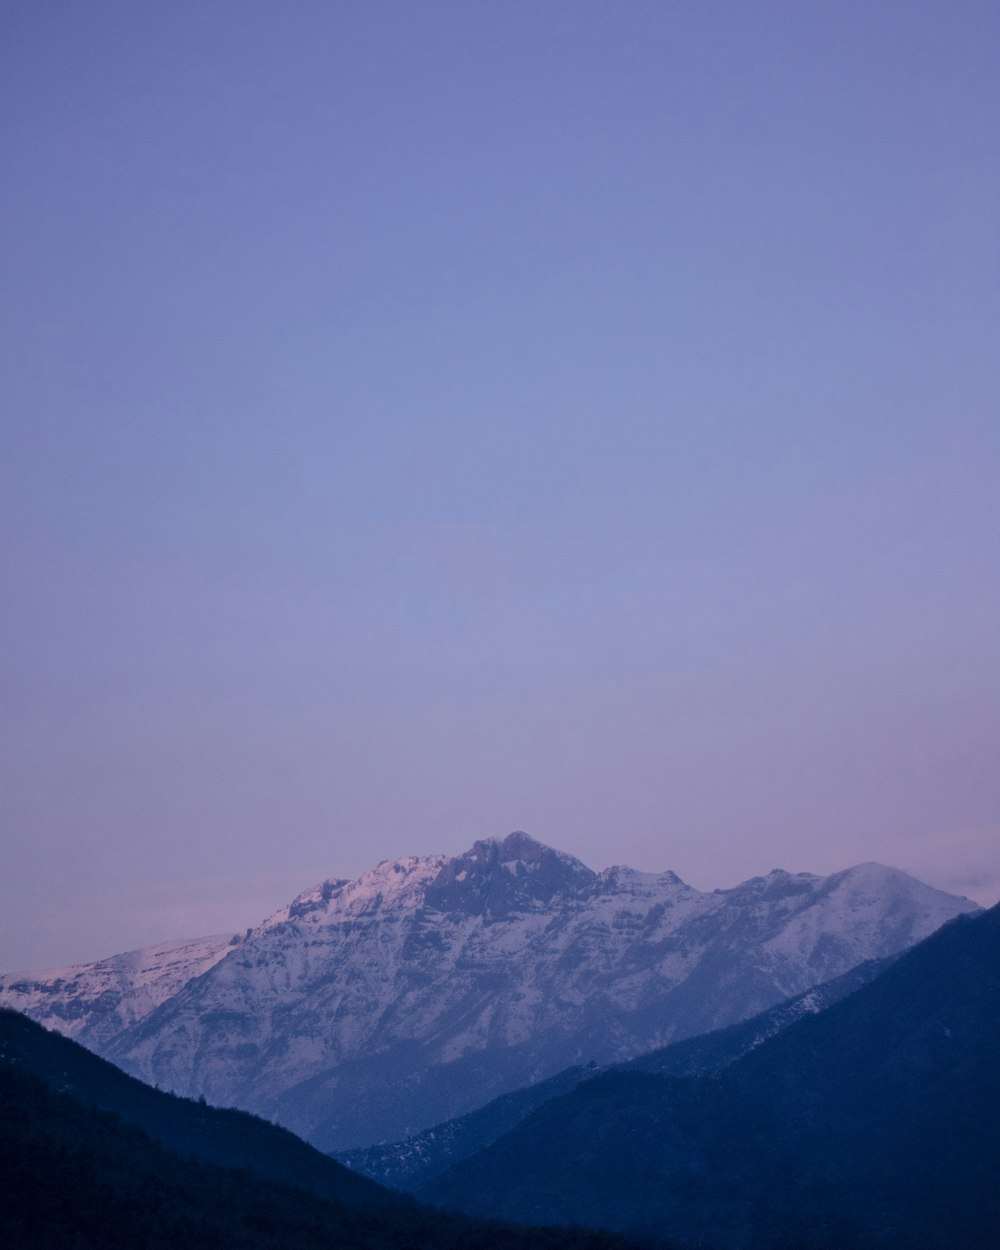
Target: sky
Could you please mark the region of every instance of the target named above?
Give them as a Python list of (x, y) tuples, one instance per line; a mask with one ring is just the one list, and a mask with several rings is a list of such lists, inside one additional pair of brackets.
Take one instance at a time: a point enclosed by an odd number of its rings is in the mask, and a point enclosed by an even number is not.
[(988, 904), (1000, 897), (1000, 10), (993, 1), (465, 0), (101, 3), (11, 0), (0, 13), (0, 226), (2, 797), (0, 972), (79, 962), (169, 938), (247, 928), (321, 878), (353, 876), (384, 857), (459, 851), (519, 828), (590, 863), (673, 871), (705, 890), (777, 868), (827, 873), (872, 858)]

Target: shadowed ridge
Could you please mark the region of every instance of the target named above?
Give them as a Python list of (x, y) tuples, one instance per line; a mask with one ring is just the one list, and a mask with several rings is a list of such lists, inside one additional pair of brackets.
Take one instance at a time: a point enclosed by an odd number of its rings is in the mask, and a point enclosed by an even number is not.
[(286, 1130), (243, 1111), (215, 1108), (204, 1103), (171, 1095), (144, 1084), (76, 1043), (7, 1008), (0, 1008), (0, 1064), (32, 1075), (56, 1092), (68, 1094), (88, 1105), (141, 1129), (171, 1151), (226, 1167), (247, 1169), (262, 1177), (306, 1189), (320, 1197), (358, 1206), (382, 1206), (402, 1201), (396, 1195), (334, 1161)]
[[(87, 1103), (80, 1091), (59, 1090), (31, 1071), (33, 1043), (39, 1041), (38, 1025), (23, 1031), (5, 1019), (0, 1037), (0, 1225), (7, 1245), (34, 1250), (177, 1250), (180, 1246), (232, 1250), (442, 1250), (628, 1250), (624, 1241), (609, 1235), (568, 1230), (528, 1230), (430, 1210), (381, 1191), (381, 1202), (354, 1205), (242, 1168), (228, 1168), (165, 1145), (131, 1123)], [(45, 1069), (72, 1052), (43, 1042), (34, 1066)], [(228, 1119), (227, 1114), (201, 1105), (202, 1126), (211, 1133), (211, 1120)], [(62, 1079), (81, 1074), (63, 1071)]]

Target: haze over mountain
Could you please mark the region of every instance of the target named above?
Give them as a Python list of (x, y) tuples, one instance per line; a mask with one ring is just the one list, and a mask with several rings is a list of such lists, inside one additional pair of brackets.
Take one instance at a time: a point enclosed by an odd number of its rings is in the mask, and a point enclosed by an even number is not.
[[(671, 873), (643, 874), (619, 865), (599, 873), (520, 832), (501, 840), (483, 840), (458, 857), (431, 856), (383, 862), (354, 881), (329, 880), (302, 894), (210, 964), (219, 950), (191, 945), (193, 978), (140, 1018), (108, 1037), (106, 961), (100, 966), (89, 1005), (85, 970), (47, 982), (37, 977), (5, 978), (2, 1000), (71, 1029), (129, 1071), (175, 1092), (256, 1111), (331, 1151), (403, 1138), (578, 1063), (620, 1061), (673, 1041), (741, 1020), (863, 962), (900, 951), (975, 904), (930, 888), (899, 871), (868, 863), (825, 877), (776, 871), (728, 890), (700, 893)], [(130, 1005), (142, 1001), (143, 959), (119, 961)]]

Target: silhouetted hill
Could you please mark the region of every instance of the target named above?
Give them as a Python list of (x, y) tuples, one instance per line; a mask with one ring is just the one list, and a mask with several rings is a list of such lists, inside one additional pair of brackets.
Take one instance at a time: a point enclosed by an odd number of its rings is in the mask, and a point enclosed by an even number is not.
[(274, 1181), (292, 1184), (321, 1196), (354, 1205), (381, 1205), (402, 1200), (322, 1154), (288, 1131), (245, 1112), (215, 1108), (198, 1101), (181, 1098), (147, 1086), (69, 1039), (47, 1030), (17, 1012), (0, 1008), (0, 1062), (36, 1076), (51, 1090), (72, 1095), (84, 1104), (115, 1115), (126, 1123), (138, 1127), (169, 1150), (186, 1157), (191, 1156), (229, 1168), (243, 1168)]
[(777, 1034), (716, 1075), (673, 1080), (642, 1072), (609, 1072), (550, 1102), (484, 1151), (459, 1165), (423, 1191), (424, 1197), (480, 1214), (540, 1222), (572, 1222), (739, 1247), (778, 1245), (933, 1248), (1000, 1246), (1000, 1206), (995, 1197), (1000, 1162), (1000, 906), (975, 918), (959, 918), (913, 949), (855, 994)]
[[(320, 1155), (310, 1179), (341, 1188), (357, 1202), (340, 1201), (264, 1178), (265, 1171), (292, 1168), (296, 1154), (291, 1135), (244, 1115), (188, 1104), (153, 1090), (144, 1095), (134, 1082), (82, 1051), (75, 1044), (3, 1012), (0, 1026), (0, 1241), (21, 1250), (306, 1250), (626, 1250), (619, 1238), (564, 1229), (523, 1229), (434, 1212), (388, 1194)], [(254, 1170), (225, 1168), (206, 1161), (208, 1151), (223, 1155), (238, 1150), (236, 1140), (244, 1129), (250, 1133)], [(175, 1144), (175, 1149), (97, 1105), (118, 1101), (125, 1115), (153, 1118)], [(315, 1152), (300, 1142), (299, 1163)], [(267, 1144), (274, 1145), (275, 1159), (265, 1158)]]
[(246, 1171), (229, 1170), (169, 1152), (141, 1131), (64, 1094), (53, 1093), (36, 1076), (0, 1063), (0, 1231), (4, 1245), (26, 1250), (291, 1250), (499, 1250), (623, 1250), (623, 1244), (611, 1236), (559, 1230), (511, 1228), (395, 1205), (383, 1210), (327, 1201), (303, 1190), (266, 1181)]

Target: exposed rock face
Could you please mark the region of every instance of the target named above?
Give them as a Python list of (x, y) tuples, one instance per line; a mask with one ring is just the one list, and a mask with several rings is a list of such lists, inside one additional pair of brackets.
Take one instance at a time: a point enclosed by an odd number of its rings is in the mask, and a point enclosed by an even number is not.
[(596, 874), (574, 858), (540, 844), (522, 832), (514, 832), (501, 842), (494, 839), (475, 842), (471, 850), (445, 862), (425, 891), (424, 906), (435, 910), (483, 917), (484, 923), (491, 923), (551, 902), (554, 897), (588, 886), (596, 879)]
[(671, 874), (645, 874), (619, 866), (597, 874), (578, 861), (517, 832), (502, 840), (483, 840), (459, 857), (409, 858), (380, 864), (352, 882), (331, 880), (300, 896), (154, 1010), (94, 1047), (139, 1077), (169, 1089), (272, 1117), (330, 1151), (402, 1138), (581, 1061), (612, 1062), (749, 1016), (867, 960), (901, 951), (974, 904), (932, 889), (893, 869), (867, 864), (826, 877), (775, 872), (729, 890), (701, 893)]

